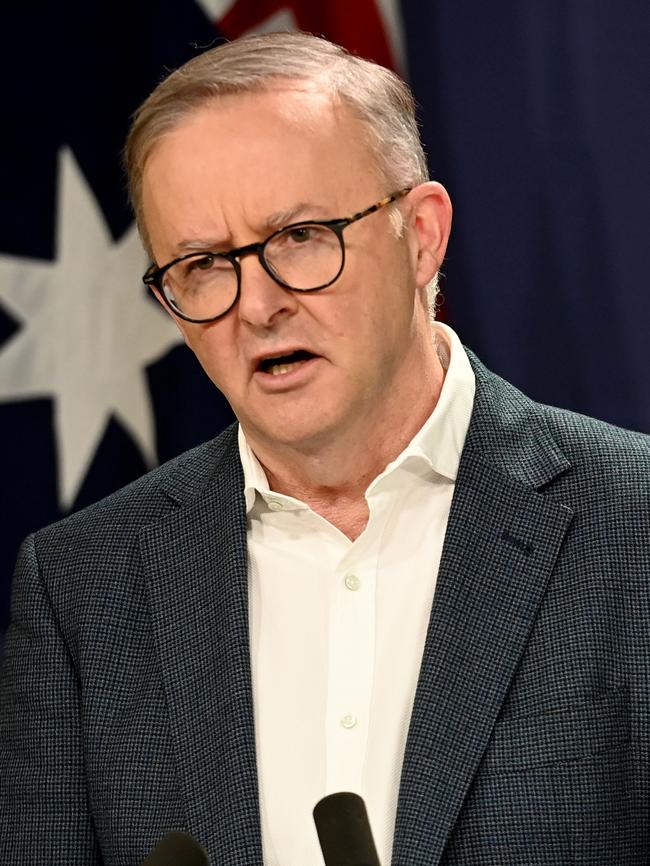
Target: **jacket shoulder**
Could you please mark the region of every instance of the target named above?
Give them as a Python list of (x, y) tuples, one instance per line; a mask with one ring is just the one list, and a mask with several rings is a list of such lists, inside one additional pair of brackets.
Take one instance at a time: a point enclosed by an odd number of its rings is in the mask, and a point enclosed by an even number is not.
[(634, 467), (647, 472), (650, 468), (650, 435), (625, 429), (573, 411), (536, 402), (524, 394), (516, 387), (485, 367), (470, 350), (466, 350), (476, 376), (476, 395), (469, 438), (470, 447), (496, 453), (512, 449), (514, 444), (526, 440), (532, 443), (547, 431), (553, 441), (570, 462), (587, 460), (595, 467)]
[(507, 474), (550, 495), (567, 496), (570, 507), (593, 506), (603, 499), (618, 500), (620, 507), (635, 507), (644, 513), (650, 508), (650, 436), (615, 426), (594, 418), (534, 401), (508, 382), (487, 369), (472, 353), (468, 352), (476, 378), (476, 392), (472, 417), (465, 445), (466, 452)]
[(619, 475), (640, 473), (645, 475), (646, 481), (650, 480), (650, 435), (621, 428), (603, 421), (558, 408), (540, 405), (540, 409), (543, 413), (550, 433), (572, 463), (587, 463), (594, 472), (611, 472)]
[(237, 425), (233, 423), (217, 437), (190, 450), (157, 467), (114, 493), (34, 533), (38, 545), (46, 545), (55, 540), (58, 547), (68, 539), (74, 539), (99, 533), (105, 536), (110, 529), (129, 529), (134, 532), (197, 496), (217, 477), (225, 463), (238, 462)]

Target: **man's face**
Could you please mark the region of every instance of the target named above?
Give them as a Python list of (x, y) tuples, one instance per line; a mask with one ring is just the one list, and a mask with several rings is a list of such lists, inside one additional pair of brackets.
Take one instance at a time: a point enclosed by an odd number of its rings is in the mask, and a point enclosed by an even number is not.
[[(412, 381), (421, 357), (417, 336), (428, 326), (422, 291), (417, 290), (417, 242), (395, 237), (386, 208), (345, 229), (346, 264), (342, 275), (329, 287), (307, 295), (290, 291), (273, 282), (254, 255), (241, 259), (242, 285), (239, 301), (221, 320), (205, 325), (177, 321), (187, 342), (216, 386), (225, 394), (251, 442), (315, 451), (342, 434), (362, 435), (364, 425), (399, 413), (381, 411), (389, 401), (399, 402), (400, 386)], [(145, 166), (143, 181), (143, 213), (156, 261), (161, 265), (190, 251), (222, 251), (265, 239), (274, 229), (301, 220), (322, 220), (351, 215), (394, 191), (381, 183), (359, 122), (322, 93), (288, 88), (268, 92), (222, 97), (195, 112), (156, 144)], [(300, 351), (300, 362), (272, 368), (270, 358), (290, 357)]]

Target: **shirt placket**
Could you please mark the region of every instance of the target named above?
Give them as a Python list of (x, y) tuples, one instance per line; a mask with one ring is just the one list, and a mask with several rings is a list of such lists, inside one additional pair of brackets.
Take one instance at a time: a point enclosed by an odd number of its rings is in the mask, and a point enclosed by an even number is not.
[(328, 690), (326, 720), (326, 787), (328, 793), (346, 790), (361, 792), (367, 746), (375, 661), (376, 595), (377, 548), (372, 542), (373, 532), (366, 532), (362, 543), (357, 541), (343, 557), (334, 575), (335, 587), (332, 596), (329, 629), (328, 664)]

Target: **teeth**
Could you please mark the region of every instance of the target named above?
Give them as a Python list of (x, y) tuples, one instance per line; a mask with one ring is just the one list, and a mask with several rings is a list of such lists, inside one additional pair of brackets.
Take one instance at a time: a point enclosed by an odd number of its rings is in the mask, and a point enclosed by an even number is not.
[(296, 361), (286, 364), (276, 364), (270, 367), (268, 371), (274, 376), (286, 373), (290, 371), (302, 363), (302, 361)]

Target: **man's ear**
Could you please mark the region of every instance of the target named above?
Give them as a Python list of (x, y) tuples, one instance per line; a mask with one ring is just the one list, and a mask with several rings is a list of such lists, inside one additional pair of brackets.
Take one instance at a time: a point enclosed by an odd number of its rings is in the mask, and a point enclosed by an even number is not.
[(452, 206), (448, 193), (439, 182), (430, 181), (414, 187), (408, 195), (408, 202), (410, 206), (409, 225), (417, 288), (423, 288), (432, 280), (441, 267), (446, 251), (451, 226)]

